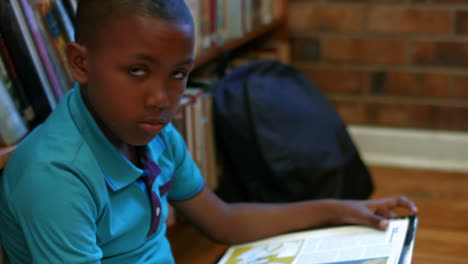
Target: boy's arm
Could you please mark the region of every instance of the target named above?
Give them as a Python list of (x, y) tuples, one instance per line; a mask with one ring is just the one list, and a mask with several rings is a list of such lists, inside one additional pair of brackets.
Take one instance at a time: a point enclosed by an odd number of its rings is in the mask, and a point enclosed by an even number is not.
[(227, 243), (241, 243), (281, 233), (303, 229), (332, 225), (347, 224), (360, 224), (367, 225), (377, 228), (384, 229), (389, 223), (383, 219), (393, 216), (391, 210), (399, 207), (404, 208), (416, 213), (417, 209), (413, 203), (404, 197), (398, 197), (375, 200), (358, 201), (342, 200), (320, 200), (291, 203), (277, 204), (242, 203), (228, 204), (219, 199), (210, 189), (205, 187), (199, 194), (189, 200), (173, 202), (174, 207), (211, 238), (217, 241)]
[(45, 169), (47, 173), (42, 170), (36, 171), (41, 177), (28, 177), (28, 182), (18, 184), (12, 194), (10, 207), (22, 229), (33, 263), (82, 263), (93, 264), (101, 263), (102, 251), (97, 245), (96, 234), (96, 222), (98, 212), (91, 193), (84, 191), (86, 188), (77, 176), (71, 172), (51, 166)]

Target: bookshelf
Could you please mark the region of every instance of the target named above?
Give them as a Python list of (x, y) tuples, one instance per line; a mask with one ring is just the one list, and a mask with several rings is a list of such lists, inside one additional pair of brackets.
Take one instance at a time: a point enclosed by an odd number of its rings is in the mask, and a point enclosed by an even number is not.
[(217, 58), (221, 54), (226, 51), (233, 50), (237, 48), (241, 47), (262, 36), (268, 33), (273, 31), (286, 23), (284, 18), (274, 19), (270, 24), (260, 26), (256, 28), (252, 31), (244, 35), (242, 38), (230, 40), (224, 45), (212, 48), (208, 49), (210, 50), (203, 51), (196, 57), (195, 62), (195, 69), (196, 69), (205, 64)]
[[(269, 34), (280, 28), (280, 27), (285, 25), (285, 17), (284, 16), (274, 20), (268, 24), (259, 26), (244, 35), (243, 37), (227, 41), (224, 45), (211, 48), (202, 51), (196, 56), (195, 63), (195, 69), (196, 69), (214, 60), (225, 51), (233, 50), (241, 47), (251, 42), (256, 39)], [(7, 147), (0, 147), (0, 170), (4, 168), (7, 160), (11, 153), (15, 148), (15, 146), (11, 146)]]

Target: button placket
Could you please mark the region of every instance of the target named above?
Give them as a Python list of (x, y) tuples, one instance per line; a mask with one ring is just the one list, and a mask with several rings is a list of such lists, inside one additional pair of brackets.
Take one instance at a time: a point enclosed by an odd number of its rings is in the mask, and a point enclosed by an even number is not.
[(148, 237), (152, 235), (156, 232), (160, 222), (161, 214), (161, 202), (159, 198), (155, 192), (153, 186), (156, 181), (157, 177), (160, 175), (161, 171), (160, 167), (149, 157), (145, 151), (140, 152), (142, 159), (142, 164), (145, 171), (142, 176), (142, 178), (146, 186), (146, 188), (150, 198), (151, 208), (151, 224), (147, 236)]

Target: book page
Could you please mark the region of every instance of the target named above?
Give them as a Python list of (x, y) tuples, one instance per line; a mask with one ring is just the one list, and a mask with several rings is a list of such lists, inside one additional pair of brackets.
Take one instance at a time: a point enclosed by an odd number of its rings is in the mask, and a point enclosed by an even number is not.
[(250, 243), (232, 246), (217, 264), (311, 264), (315, 263), (328, 264), (397, 264), (401, 254), (409, 223), (409, 219), (395, 219), (390, 221), (390, 225), (386, 231), (382, 231), (368, 227), (360, 226), (345, 226), (292, 233)]

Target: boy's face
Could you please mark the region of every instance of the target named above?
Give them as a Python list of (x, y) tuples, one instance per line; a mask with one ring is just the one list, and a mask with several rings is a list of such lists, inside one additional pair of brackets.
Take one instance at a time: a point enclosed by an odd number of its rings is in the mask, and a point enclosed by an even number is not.
[(151, 141), (170, 121), (174, 115), (184, 91), (189, 73), (193, 66), (193, 57), (194, 35), (192, 25), (176, 24), (148, 17), (134, 16), (114, 20), (99, 32), (93, 48), (86, 48), (83, 64), (85, 71), (84, 78), (79, 82), (87, 85), (83, 92), (84, 99), (102, 129), (111, 142), (118, 147), (123, 144), (138, 145), (144, 145)]

